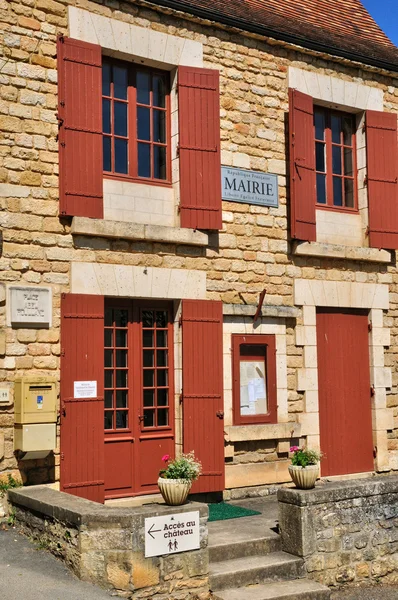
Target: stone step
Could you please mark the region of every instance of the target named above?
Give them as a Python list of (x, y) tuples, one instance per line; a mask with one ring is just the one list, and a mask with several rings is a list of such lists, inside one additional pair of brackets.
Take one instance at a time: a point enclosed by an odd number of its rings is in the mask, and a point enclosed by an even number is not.
[(241, 537), (231, 540), (231, 536), (225, 536), (225, 538), (221, 535), (213, 535), (209, 536), (209, 556), (210, 562), (224, 561), (244, 557), (267, 554), (281, 550), (281, 541), (280, 536), (276, 533), (270, 531), (264, 535), (258, 534), (249, 536), (245, 539)]
[(210, 588), (212, 591), (223, 590), (227, 588), (241, 587), (255, 584), (264, 583), (268, 581), (295, 579), (304, 576), (303, 563), (302, 559), (296, 557), (284, 552), (274, 552), (269, 554), (257, 556), (244, 557), (221, 561), (210, 564)]
[(306, 579), (299, 579), (291, 581), (283, 581), (273, 582), (241, 588), (230, 588), (214, 594), (214, 600), (244, 600), (274, 600), (329, 600), (331, 592), (328, 588), (316, 582)]

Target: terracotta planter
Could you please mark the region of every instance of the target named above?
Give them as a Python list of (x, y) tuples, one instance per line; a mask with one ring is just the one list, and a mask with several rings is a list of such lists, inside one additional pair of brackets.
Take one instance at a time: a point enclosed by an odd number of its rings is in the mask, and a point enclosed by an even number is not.
[(316, 480), (319, 476), (319, 464), (314, 465), (309, 465), (305, 467), (290, 465), (288, 466), (289, 473), (293, 481), (297, 488), (302, 489), (311, 489), (315, 487)]
[(192, 485), (192, 481), (184, 479), (167, 479), (159, 477), (158, 482), (158, 486), (162, 496), (166, 504), (173, 506), (181, 505), (185, 503)]

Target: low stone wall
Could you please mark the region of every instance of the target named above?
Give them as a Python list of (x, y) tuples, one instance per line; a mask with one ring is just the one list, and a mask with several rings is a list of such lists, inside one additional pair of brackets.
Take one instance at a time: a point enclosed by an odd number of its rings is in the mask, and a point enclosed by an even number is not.
[[(137, 508), (111, 508), (41, 486), (8, 491), (9, 500), (14, 507), (17, 521), (24, 531), (39, 541), (41, 546), (47, 548), (59, 557), (82, 579), (115, 591), (122, 597), (133, 599), (149, 598), (153, 600), (205, 600), (210, 599), (208, 577), (208, 538), (207, 527), (208, 509), (206, 505), (191, 502), (181, 507), (172, 507), (154, 504)], [(200, 549), (172, 555), (150, 558), (144, 556), (145, 518), (189, 511), (200, 511)]]
[(282, 489), (278, 491), (280, 529), (283, 550), (295, 554), (304, 558), (308, 576), (328, 586), (338, 586), (370, 582), (374, 583), (382, 581), (387, 584), (398, 583), (398, 476), (382, 476), (370, 479), (321, 484), (312, 490)]

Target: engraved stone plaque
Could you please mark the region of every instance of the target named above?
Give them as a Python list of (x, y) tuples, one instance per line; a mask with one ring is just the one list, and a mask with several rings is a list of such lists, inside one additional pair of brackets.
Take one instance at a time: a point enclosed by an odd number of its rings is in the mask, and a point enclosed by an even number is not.
[(9, 286), (9, 308), (8, 313), (10, 326), (24, 327), (47, 328), (51, 326), (52, 316), (52, 308), (51, 289), (43, 287), (33, 287)]

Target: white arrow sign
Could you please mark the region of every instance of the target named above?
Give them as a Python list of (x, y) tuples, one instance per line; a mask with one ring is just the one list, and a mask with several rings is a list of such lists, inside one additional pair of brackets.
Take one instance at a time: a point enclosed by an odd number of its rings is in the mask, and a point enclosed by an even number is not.
[(165, 516), (145, 518), (145, 557), (151, 557), (177, 553), (200, 548), (200, 518), (199, 511), (185, 513), (173, 514)]

